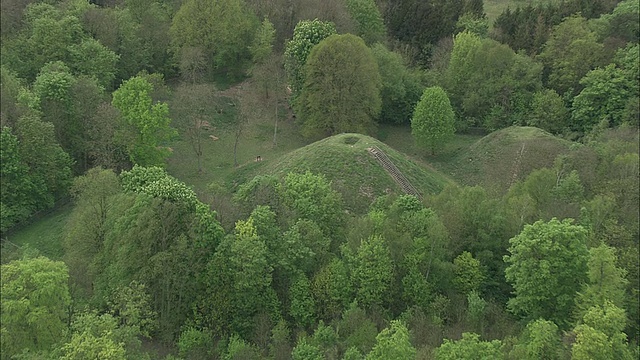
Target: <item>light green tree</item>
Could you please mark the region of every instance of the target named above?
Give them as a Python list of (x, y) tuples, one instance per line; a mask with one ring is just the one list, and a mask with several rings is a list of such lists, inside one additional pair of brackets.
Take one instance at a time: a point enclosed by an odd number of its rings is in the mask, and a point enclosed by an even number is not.
[(422, 147), (430, 150), (432, 154), (454, 134), (455, 130), (455, 116), (447, 95), (443, 89), (439, 87), (429, 87), (423, 92), (422, 96), (415, 109), (411, 122), (412, 133), (418, 145)]
[(293, 34), (293, 38), (286, 43), (284, 55), (284, 64), (293, 98), (297, 98), (305, 83), (305, 75), (304, 66), (313, 47), (331, 35), (336, 34), (335, 24), (331, 22), (325, 22), (316, 20), (302, 20), (296, 24)]
[(4, 127), (0, 133), (0, 186), (3, 190), (0, 194), (0, 232), (4, 232), (16, 223), (27, 218), (37, 206), (33, 198), (34, 192), (34, 185), (28, 173), (29, 169), (22, 160), (19, 153), (19, 145), (17, 137), (12, 134), (11, 128)]
[(98, 41), (92, 38), (83, 39), (81, 43), (72, 45), (68, 48), (69, 54), (69, 63), (72, 70), (77, 74), (87, 75), (96, 79), (99, 85), (106, 89), (112, 89), (113, 82), (115, 78), (116, 70), (116, 66), (119, 59), (118, 55), (103, 45)]
[(467, 294), (472, 291), (476, 291), (480, 289), (485, 277), (482, 271), (480, 261), (474, 258), (471, 253), (465, 251), (456, 257), (453, 262), (454, 266), (453, 270), (455, 275), (453, 282), (457, 289), (463, 294)]
[(504, 260), (508, 265), (505, 271), (506, 280), (513, 285), (515, 296), (508, 301), (508, 308), (514, 313), (526, 319), (536, 319), (541, 318), (552, 321), (565, 329), (569, 323), (570, 318), (575, 302), (575, 298), (582, 285), (587, 281), (587, 271), (588, 251), (586, 246), (587, 238), (587, 232), (583, 227), (572, 224), (570, 219), (561, 222), (554, 218), (550, 222), (538, 221), (531, 225), (526, 225), (523, 231), (518, 235), (510, 240), (509, 255), (504, 256)]
[(449, 339), (445, 339), (442, 345), (436, 349), (435, 356), (435, 360), (456, 360), (460, 359), (473, 360), (486, 360), (499, 359), (503, 358), (501, 347), (502, 344), (500, 340), (484, 341), (480, 340), (480, 335), (473, 333), (462, 333), (462, 339), (455, 341)]
[(2, 277), (0, 278), (1, 308), (1, 347), (2, 359), (9, 359), (25, 350), (38, 351), (48, 351), (63, 338), (68, 319), (68, 307), (71, 302), (68, 285), (68, 271), (66, 265), (60, 261), (53, 261), (43, 257), (29, 259), (17, 260), (1, 266)]
[(547, 320), (539, 319), (528, 323), (522, 337), (521, 343), (516, 345), (512, 351), (511, 355), (518, 358), (523, 358), (529, 360), (553, 360), (560, 359), (562, 347), (558, 326), (554, 323)]
[(304, 67), (305, 81), (299, 99), (294, 104), (301, 121), (303, 135), (310, 137), (324, 136), (345, 132), (371, 133), (374, 128), (381, 109), (381, 100), (380, 96), (381, 80), (377, 64), (370, 50), (359, 37), (349, 34), (343, 35), (331, 35), (313, 48)]
[(626, 270), (620, 268), (616, 265), (617, 259), (615, 249), (603, 243), (599, 247), (594, 247), (589, 250), (588, 271), (588, 276), (589, 282), (584, 287), (578, 296), (577, 301), (579, 318), (590, 308), (597, 305), (602, 306), (608, 301), (618, 307), (622, 308), (625, 301), (625, 290), (628, 282), (626, 278)]
[(583, 318), (583, 323), (576, 326), (574, 330), (576, 334), (576, 341), (572, 348), (572, 359), (580, 360), (593, 359), (614, 359), (629, 360), (633, 357), (628, 347), (627, 336), (623, 331), (627, 320), (625, 311), (607, 300), (603, 305), (596, 305), (587, 310)]
[(362, 241), (355, 257), (353, 267), (352, 273), (357, 302), (365, 308), (370, 308), (376, 306), (382, 306), (389, 301), (389, 292), (393, 278), (393, 265), (388, 247), (383, 237), (378, 235), (374, 235)]
[(386, 328), (379, 333), (376, 338), (376, 343), (370, 353), (368, 353), (365, 359), (370, 360), (403, 359), (413, 359), (416, 354), (416, 350), (412, 345), (409, 338), (409, 332), (406, 326), (401, 322), (397, 320), (393, 320), (388, 328)]
[(568, 128), (570, 117), (569, 109), (567, 109), (561, 96), (552, 89), (545, 89), (535, 93), (532, 100), (530, 117), (526, 121), (527, 125), (538, 127), (554, 134), (560, 134)]
[(361, 37), (368, 45), (383, 41), (386, 35), (386, 28), (385, 28), (382, 16), (374, 0), (347, 0), (346, 3), (349, 13), (355, 21), (357, 25), (357, 35)]
[(151, 93), (155, 87), (144, 77), (136, 76), (124, 82), (113, 94), (112, 104), (120, 111), (123, 125), (119, 135), (121, 143), (125, 144), (132, 163), (144, 166), (153, 165), (163, 165), (165, 159), (170, 153), (168, 149), (161, 146), (166, 141), (178, 134), (170, 125), (169, 111), (167, 103), (152, 103)]

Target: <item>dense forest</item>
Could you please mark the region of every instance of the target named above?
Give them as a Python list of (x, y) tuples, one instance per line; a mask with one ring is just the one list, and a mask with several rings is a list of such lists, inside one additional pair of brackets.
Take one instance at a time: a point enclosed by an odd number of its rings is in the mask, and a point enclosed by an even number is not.
[[(640, 177), (639, 173), (640, 63), (640, 4), (638, 0), (490, 1), (501, 6), (499, 15), (489, 17), (481, 0), (1, 0), (0, 115), (1, 359), (294, 359), (637, 359), (640, 355)], [(52, 221), (60, 218), (58, 230), (24, 236), (26, 230)]]

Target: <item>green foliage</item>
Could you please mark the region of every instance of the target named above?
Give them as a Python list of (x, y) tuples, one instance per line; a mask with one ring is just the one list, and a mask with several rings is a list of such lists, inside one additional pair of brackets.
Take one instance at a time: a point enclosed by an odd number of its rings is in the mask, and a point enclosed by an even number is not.
[(501, 347), (502, 344), (500, 340), (486, 341), (481, 341), (480, 336), (474, 333), (462, 333), (462, 339), (455, 341), (449, 339), (445, 339), (443, 344), (436, 349), (436, 354), (435, 359), (440, 360), (452, 360), (457, 359), (482, 360), (499, 359), (503, 358)]
[(284, 55), (284, 64), (292, 94), (294, 99), (298, 97), (305, 84), (305, 72), (304, 67), (313, 47), (331, 35), (336, 34), (335, 24), (314, 19), (315, 20), (304, 20), (297, 23), (293, 33), (293, 38), (286, 43)]
[(312, 174), (308, 171), (302, 174), (298, 173), (288, 173), (277, 189), (282, 204), (288, 208), (291, 214), (288, 220), (293, 221), (300, 219), (308, 219), (313, 221), (319, 225), (325, 235), (331, 237), (338, 233), (343, 223), (343, 219), (342, 210), (343, 206), (341, 196), (333, 190), (330, 182), (328, 182), (324, 176)]
[(342, 318), (337, 326), (339, 338), (342, 339), (343, 348), (356, 348), (360, 353), (365, 354), (371, 351), (376, 342), (376, 337), (378, 333), (376, 326), (368, 316), (365, 311), (357, 306), (357, 302), (354, 301), (346, 311), (342, 314)]
[(275, 37), (275, 28), (266, 16), (261, 25), (258, 29), (252, 44), (249, 49), (252, 55), (252, 61), (257, 64), (263, 63), (267, 58), (271, 55), (274, 43)]
[(111, 89), (115, 78), (116, 68), (116, 64), (119, 59), (118, 55), (93, 38), (84, 40), (79, 44), (70, 46), (68, 50), (70, 59), (69, 64), (75, 73), (89, 76), (95, 78), (100, 86), (107, 89)]
[(580, 80), (580, 84), (585, 88), (573, 99), (572, 110), (572, 127), (577, 131), (585, 133), (592, 129), (595, 126), (604, 121), (611, 126), (617, 126), (626, 120), (626, 108), (633, 93), (633, 88), (637, 86), (637, 79), (628, 79), (624, 71), (612, 64), (611, 64), (602, 69), (597, 69), (590, 71)]
[(316, 273), (312, 283), (312, 293), (317, 307), (316, 311), (320, 319), (328, 320), (338, 318), (352, 301), (353, 292), (346, 266), (342, 260), (335, 258)]
[(560, 134), (568, 128), (570, 116), (569, 111), (566, 107), (561, 96), (553, 90), (549, 89), (545, 89), (534, 93), (531, 106), (532, 110), (530, 116), (527, 120), (527, 125), (538, 127), (554, 134)]
[(385, 305), (390, 299), (389, 292), (393, 278), (393, 265), (388, 247), (383, 237), (374, 235), (362, 241), (355, 257), (352, 272), (354, 286), (356, 293), (356, 299), (364, 308), (368, 309), (372, 307)]
[(417, 79), (417, 75), (411, 72), (404, 64), (403, 58), (398, 54), (387, 49), (383, 44), (378, 43), (371, 46), (371, 51), (378, 65), (382, 83), (380, 93), (382, 104), (379, 120), (382, 123), (400, 124), (409, 122), (413, 113), (416, 104), (420, 98), (423, 91), (423, 87)]
[(258, 27), (258, 22), (254, 14), (249, 11), (242, 0), (221, 0), (217, 1), (195, 0), (185, 1), (173, 18), (170, 32), (172, 44), (175, 49), (179, 49), (183, 47), (198, 47), (207, 53), (207, 63), (212, 64), (215, 69), (221, 72), (226, 71), (231, 71), (234, 77), (242, 73), (245, 62), (252, 58), (249, 49)]
[(589, 27), (586, 19), (578, 15), (565, 18), (560, 24), (554, 27), (540, 57), (545, 65), (545, 70), (548, 74), (547, 85), (559, 94), (564, 95), (565, 93), (576, 94), (583, 88), (579, 86), (579, 81), (591, 70), (603, 64), (603, 45), (598, 42), (596, 34)]
[(589, 250), (590, 254), (588, 262), (588, 277), (589, 281), (577, 298), (578, 308), (581, 315), (593, 306), (603, 306), (608, 302), (618, 307), (622, 308), (624, 304), (625, 294), (625, 288), (628, 282), (626, 278), (626, 271), (616, 266), (617, 258), (615, 249), (603, 243), (599, 247), (594, 247)]
[(561, 359), (561, 345), (560, 341), (559, 330), (556, 324), (550, 321), (539, 319), (528, 323), (524, 331), (520, 344), (517, 344), (512, 352), (512, 356), (517, 356), (517, 351), (521, 351), (520, 356), (525, 359), (530, 360), (542, 359), (547, 360)]
[(346, 132), (371, 133), (381, 110), (380, 88), (381, 82), (377, 64), (370, 50), (359, 37), (350, 34), (330, 36), (313, 48), (304, 67), (305, 81), (298, 100), (294, 104), (302, 125), (302, 131), (305, 136), (323, 136)]
[(352, 18), (354, 19), (357, 25), (357, 35), (361, 37), (368, 45), (383, 41), (386, 35), (386, 31), (382, 17), (378, 8), (374, 0), (347, 0), (346, 5)]
[(119, 134), (121, 143), (125, 145), (131, 161), (135, 164), (144, 166), (155, 165), (162, 165), (166, 157), (170, 154), (169, 150), (160, 145), (176, 136), (177, 132), (169, 126), (170, 122), (168, 106), (165, 102), (152, 104), (151, 92), (155, 89), (145, 77), (137, 76), (124, 82), (113, 94), (113, 106), (120, 110), (122, 117), (122, 129)]
[(485, 277), (482, 271), (481, 264), (477, 259), (473, 258), (472, 254), (467, 251), (465, 251), (456, 257), (453, 262), (455, 276), (453, 281), (458, 290), (463, 294), (467, 294), (473, 291), (477, 291), (483, 283)]
[(292, 283), (289, 289), (290, 295), (290, 309), (289, 313), (299, 327), (306, 328), (310, 328), (315, 322), (315, 316), (314, 312), (315, 308), (314, 300), (311, 293), (309, 281), (304, 274), (299, 274), (297, 277), (293, 278)]
[(587, 231), (580, 226), (572, 225), (570, 219), (561, 222), (556, 219), (547, 222), (539, 221), (531, 225), (526, 225), (523, 231), (515, 237), (509, 240), (510, 246), (508, 250), (511, 255), (504, 256), (504, 260), (508, 265), (505, 271), (507, 281), (513, 285), (515, 297), (510, 299), (508, 306), (511, 311), (526, 319), (536, 319), (541, 318), (552, 321), (565, 329), (568, 325), (577, 292), (586, 281), (588, 254), (586, 246), (587, 238)]
[(629, 360), (633, 358), (627, 346), (626, 334), (621, 331), (625, 328), (626, 316), (624, 310), (615, 306), (610, 301), (605, 301), (604, 305), (600, 306), (595, 306), (589, 309), (584, 316), (584, 323), (577, 326), (574, 330), (576, 334), (576, 341), (572, 348), (572, 359), (620, 359)]
[(400, 359), (413, 359), (416, 354), (416, 349), (414, 348), (409, 340), (409, 332), (404, 324), (397, 320), (391, 322), (390, 326), (378, 334), (376, 338), (376, 343), (371, 352), (367, 354), (366, 359), (371, 360)]
[(475, 34), (481, 37), (487, 37), (489, 28), (489, 23), (488, 19), (484, 18), (480, 18), (476, 15), (471, 13), (463, 13), (458, 20), (456, 24), (456, 28), (458, 32), (462, 32), (466, 31), (470, 33)]
[(293, 350), (291, 354), (293, 360), (320, 360), (325, 359), (320, 348), (314, 345), (309, 343), (306, 338), (302, 337), (298, 342)]
[(482, 125), (487, 129), (492, 130), (523, 123), (528, 113), (533, 94), (541, 88), (542, 66), (525, 55), (516, 53), (506, 45), (491, 39), (482, 39), (478, 36), (469, 32), (463, 32), (456, 35), (448, 66), (444, 74), (444, 86), (458, 117), (457, 129)]
[(72, 162), (68, 155), (55, 140), (55, 130), (53, 124), (41, 121), (36, 115), (30, 114), (20, 118), (16, 124), (16, 135), (19, 141), (19, 151), (20, 157), (29, 168), (29, 173), (34, 185), (34, 198), (39, 210), (53, 205), (53, 201), (66, 193), (71, 183), (71, 169)]
[(0, 132), (0, 186), (3, 190), (0, 194), (0, 233), (8, 229), (14, 224), (27, 218), (38, 205), (31, 196), (33, 196), (34, 186), (28, 173), (29, 169), (20, 157), (19, 150), (19, 143), (17, 137), (12, 134), (11, 128), (3, 128)]
[(419, 146), (430, 149), (432, 153), (439, 147), (452, 137), (455, 131), (454, 119), (454, 113), (448, 98), (443, 89), (439, 87), (429, 87), (423, 92), (422, 96), (415, 109), (411, 122), (412, 134)]
[(71, 301), (69, 294), (68, 281), (68, 271), (66, 265), (62, 262), (52, 261), (44, 257), (38, 257), (30, 259), (16, 260), (2, 266), (1, 289), (1, 336), (2, 359), (9, 359), (26, 349), (35, 351), (48, 350), (62, 339), (68, 318), (68, 307)]
[(204, 360), (209, 358), (212, 349), (214, 345), (213, 340), (213, 336), (208, 330), (200, 330), (190, 327), (181, 332), (178, 342), (179, 355), (183, 358), (197, 360)]

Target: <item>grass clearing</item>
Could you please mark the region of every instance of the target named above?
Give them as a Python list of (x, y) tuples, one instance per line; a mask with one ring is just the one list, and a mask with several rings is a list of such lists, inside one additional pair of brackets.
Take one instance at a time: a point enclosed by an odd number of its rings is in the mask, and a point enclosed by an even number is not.
[(72, 210), (72, 204), (67, 204), (40, 219), (36, 220), (23, 228), (10, 233), (2, 242), (1, 256), (0, 257), (3, 264), (21, 257), (25, 246), (36, 250), (39, 254), (47, 257), (53, 260), (62, 260), (64, 253), (62, 242), (64, 234), (64, 229)]
[(559, 0), (484, 0), (484, 10), (489, 20), (490, 25), (492, 25), (502, 12), (508, 8), (514, 11), (516, 7), (524, 7), (530, 4), (533, 6), (542, 5), (550, 3), (555, 3)]

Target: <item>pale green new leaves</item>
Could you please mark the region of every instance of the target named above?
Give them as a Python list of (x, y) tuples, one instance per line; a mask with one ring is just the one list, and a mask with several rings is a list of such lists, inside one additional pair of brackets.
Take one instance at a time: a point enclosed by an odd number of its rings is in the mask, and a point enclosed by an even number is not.
[(393, 265), (388, 247), (384, 239), (380, 236), (374, 235), (367, 239), (363, 240), (356, 254), (353, 272), (353, 279), (355, 283), (356, 291), (356, 298), (359, 304), (366, 308), (378, 305), (382, 306), (388, 301), (389, 291), (393, 277)]
[(481, 341), (479, 335), (474, 333), (462, 333), (462, 339), (455, 341), (445, 339), (442, 345), (436, 349), (435, 360), (458, 360), (462, 359), (469, 360), (493, 360), (503, 358), (501, 351), (501, 340), (485, 341)]
[(503, 257), (508, 266), (505, 271), (506, 279), (514, 288), (515, 297), (509, 300), (508, 306), (511, 311), (527, 319), (536, 319), (541, 318), (552, 321), (562, 327), (568, 325), (574, 304), (574, 300), (583, 283), (587, 281), (587, 269), (588, 251), (586, 246), (587, 238), (587, 232), (583, 227), (574, 225), (568, 220), (561, 222), (554, 218), (550, 222), (539, 221), (531, 225), (527, 225), (521, 233), (510, 240), (510, 246), (507, 250), (512, 254)]
[(163, 165), (166, 157), (170, 154), (169, 150), (159, 145), (175, 136), (177, 132), (169, 126), (170, 122), (168, 105), (164, 103), (152, 104), (151, 92), (153, 91), (153, 86), (144, 76), (136, 76), (124, 82), (113, 94), (113, 106), (120, 110), (125, 129), (120, 135), (129, 155), (131, 161), (135, 164), (144, 166), (153, 165)]
[(430, 87), (425, 90), (415, 109), (411, 123), (412, 133), (418, 145), (422, 147), (430, 149), (433, 153), (437, 147), (441, 145), (453, 135), (455, 131), (455, 126), (454, 124), (455, 116), (447, 95), (443, 89), (439, 87)]
[(26, 349), (38, 351), (48, 349), (62, 339), (66, 326), (68, 306), (71, 302), (68, 286), (68, 271), (66, 265), (62, 262), (50, 260), (44, 257), (14, 261), (1, 266), (0, 288), (1, 298), (1, 348), (2, 358), (10, 358)]
[(366, 355), (366, 360), (408, 359), (413, 359), (416, 354), (416, 350), (412, 345), (409, 339), (409, 334), (408, 330), (404, 324), (397, 320), (393, 320), (388, 328), (386, 328), (376, 336), (376, 343), (370, 353)]

